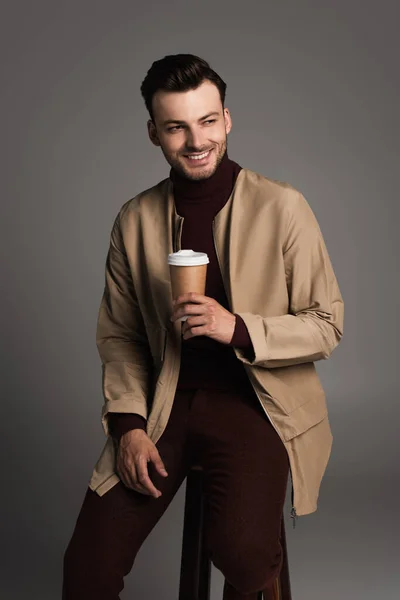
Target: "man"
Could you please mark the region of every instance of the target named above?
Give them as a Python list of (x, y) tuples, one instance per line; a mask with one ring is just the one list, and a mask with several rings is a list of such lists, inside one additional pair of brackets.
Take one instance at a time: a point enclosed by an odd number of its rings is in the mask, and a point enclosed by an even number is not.
[[(232, 126), (229, 110), (224, 106), (226, 85), (203, 59), (182, 53), (154, 62), (140, 88), (150, 115), (147, 128), (152, 143), (160, 147), (171, 168), (169, 177), (125, 203), (114, 221), (106, 264), (106, 282), (98, 317), (97, 344), (102, 362), (104, 402), (101, 421), (108, 439), (92, 474), (74, 532), (64, 556), (63, 600), (116, 600), (137, 553), (195, 463), (202, 465), (206, 503), (205, 541), (213, 563), (225, 576), (223, 600), (255, 600), (262, 589), (264, 600), (278, 599), (282, 552), (279, 535), (289, 471), (292, 479), (292, 518), (316, 511), (320, 483), (330, 455), (332, 440), (324, 394), (313, 361), (328, 358), (343, 334), (343, 302), (318, 223), (303, 195), (287, 183), (278, 182), (241, 167), (227, 156), (227, 138)], [(209, 254), (205, 296), (190, 292), (173, 302), (167, 255), (185, 247)], [(189, 315), (183, 324), (177, 319)]]

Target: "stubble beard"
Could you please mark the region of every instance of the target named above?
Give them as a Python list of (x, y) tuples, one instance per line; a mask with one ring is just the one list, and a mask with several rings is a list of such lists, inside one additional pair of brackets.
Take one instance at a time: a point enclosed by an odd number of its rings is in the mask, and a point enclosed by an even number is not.
[(216, 161), (211, 171), (209, 171), (209, 167), (205, 167), (204, 169), (199, 169), (195, 171), (186, 170), (179, 158), (176, 158), (166, 154), (161, 146), (165, 158), (172, 168), (183, 178), (193, 181), (199, 181), (208, 179), (215, 173), (219, 166), (227, 149), (227, 139), (225, 142), (221, 145), (213, 148), (213, 153), (218, 152)]

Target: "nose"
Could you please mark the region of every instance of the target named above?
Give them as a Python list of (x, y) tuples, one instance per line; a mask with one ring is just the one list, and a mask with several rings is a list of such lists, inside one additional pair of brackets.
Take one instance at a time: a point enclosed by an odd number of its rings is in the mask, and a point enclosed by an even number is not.
[(204, 144), (205, 140), (204, 135), (197, 129), (193, 128), (187, 130), (186, 144), (188, 151), (200, 151), (205, 148)]

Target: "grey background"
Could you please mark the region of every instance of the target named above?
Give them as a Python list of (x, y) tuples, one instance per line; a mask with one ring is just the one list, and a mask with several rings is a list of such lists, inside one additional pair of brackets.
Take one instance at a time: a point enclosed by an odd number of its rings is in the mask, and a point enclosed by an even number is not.
[[(399, 74), (398, 3), (393, 1), (279, 2), (132, 2), (117, 1), (21, 2), (2, 2), (1, 48), (2, 230), (2, 389), (1, 594), (5, 599), (60, 599), (62, 556), (73, 529), (91, 471), (105, 441), (101, 427), (101, 368), (95, 345), (96, 316), (104, 284), (104, 266), (112, 222), (123, 202), (167, 176), (169, 168), (160, 150), (151, 145), (146, 132), (147, 114), (138, 88), (152, 62), (170, 53), (191, 52), (206, 58), (228, 84), (226, 105), (231, 111), (234, 126), (228, 140), (229, 156), (240, 164), (273, 178), (288, 181), (304, 193), (319, 220), (345, 301), (345, 336), (330, 360), (317, 364), (327, 396), (335, 445), (321, 489), (318, 512), (300, 518), (294, 531), (286, 513), (293, 600), (398, 598), (398, 499), (399, 487), (398, 438), (399, 408), (398, 359), (398, 259)], [(177, 598), (185, 483), (168, 510), (143, 545), (121, 598)], [(223, 576), (213, 568), (212, 600), (221, 599)]]

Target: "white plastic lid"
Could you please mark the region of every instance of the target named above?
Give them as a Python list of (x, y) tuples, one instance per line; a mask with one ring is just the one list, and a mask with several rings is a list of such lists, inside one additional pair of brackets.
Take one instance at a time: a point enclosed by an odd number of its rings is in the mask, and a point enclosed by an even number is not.
[(200, 252), (196, 252), (190, 249), (185, 249), (168, 255), (168, 264), (176, 266), (195, 266), (207, 264), (209, 263), (209, 259), (207, 253)]

